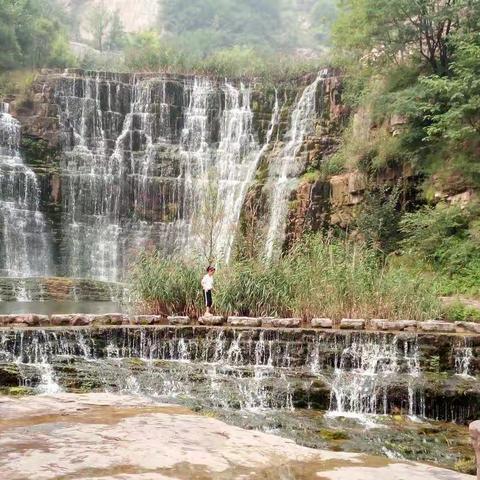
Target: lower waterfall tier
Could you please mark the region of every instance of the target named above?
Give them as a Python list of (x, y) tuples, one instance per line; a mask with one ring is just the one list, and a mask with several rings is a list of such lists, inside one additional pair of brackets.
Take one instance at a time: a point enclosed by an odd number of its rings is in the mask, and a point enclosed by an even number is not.
[(479, 361), (480, 336), (476, 335), (326, 331), (288, 329), (149, 326), (112, 327), (0, 328), (0, 403), (2, 395), (48, 394), (47, 401), (66, 393), (103, 392), (130, 394), (141, 400), (181, 404), (242, 427), (286, 436), (305, 446), (380, 455), (396, 460), (412, 459), (429, 462), (468, 473), (473, 472), (474, 458), (464, 423), (480, 415)]
[(147, 394), (163, 398), (187, 398), (207, 408), (266, 409), (314, 408), (340, 415), (360, 415), (397, 413), (464, 423), (480, 415), (480, 386), (475, 376), (479, 371), (477, 350), (480, 346), (480, 336), (431, 335), (406, 333), (397, 334), (366, 332), (316, 332), (309, 330), (285, 330), (158, 326), (154, 327), (113, 327), (57, 329), (0, 329), (0, 387), (26, 386), (44, 392), (63, 390), (109, 390)]

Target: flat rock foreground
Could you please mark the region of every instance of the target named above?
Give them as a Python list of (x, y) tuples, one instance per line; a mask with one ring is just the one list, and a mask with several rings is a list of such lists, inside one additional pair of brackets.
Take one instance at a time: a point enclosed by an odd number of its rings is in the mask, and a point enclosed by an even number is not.
[(186, 408), (174, 405), (159, 404), (144, 398), (100, 393), (84, 394), (63, 394), (18, 398), (0, 397), (0, 478), (5, 480), (44, 479), (201, 480), (258, 479), (305, 480), (309, 479), (328, 480), (413, 480), (471, 480), (475, 477), (418, 463), (400, 462), (358, 454), (333, 452), (302, 447), (289, 440), (269, 434), (238, 428), (209, 417), (198, 415)]

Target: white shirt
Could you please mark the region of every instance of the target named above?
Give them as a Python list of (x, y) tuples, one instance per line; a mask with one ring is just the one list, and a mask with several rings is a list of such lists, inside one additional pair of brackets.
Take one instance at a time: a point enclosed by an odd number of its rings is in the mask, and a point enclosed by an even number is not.
[(202, 278), (201, 283), (202, 286), (205, 291), (212, 290), (213, 288), (214, 283), (213, 276), (207, 274)]

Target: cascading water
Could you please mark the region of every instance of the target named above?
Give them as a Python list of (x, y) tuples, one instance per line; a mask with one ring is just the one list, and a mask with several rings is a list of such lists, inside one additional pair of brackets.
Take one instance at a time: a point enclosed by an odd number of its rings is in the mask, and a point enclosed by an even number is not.
[(40, 192), (36, 176), (32, 170), (24, 164), (20, 151), (20, 140), (21, 130), (20, 123), (9, 114), (8, 104), (0, 103), (0, 239), (0, 271), (4, 276), (19, 277), (46, 275), (50, 273), (51, 266), (50, 241), (45, 220), (42, 214), (39, 210)]
[(458, 341), (457, 345), (454, 345), (455, 365), (455, 373), (458, 375), (466, 378), (470, 377), (470, 370), (472, 361), (474, 358), (473, 349), (468, 340), (465, 338)]
[[(252, 109), (253, 86), (201, 78), (67, 71), (44, 79), (42, 97), (51, 102), (51, 111), (58, 113), (61, 143), (59, 192), (54, 195), (61, 204), (55, 215), (48, 235), (44, 218), (38, 210), (39, 190), (34, 173), (21, 162), (18, 150), (19, 125), (9, 114), (2, 112), (2, 161), (13, 166), (17, 180), (8, 182), (16, 191), (12, 193), (3, 186), (5, 200), (3, 211), (5, 240), (3, 257), (10, 275), (55, 275), (121, 282), (132, 258), (139, 249), (154, 245), (168, 254), (200, 253), (227, 262), (231, 256), (242, 208), (248, 189), (280, 123), (280, 110), (277, 91), (268, 128), (260, 144), (256, 130), (257, 123), (263, 125), (267, 121), (261, 110), (257, 119)], [(295, 181), (292, 158), (297, 157), (304, 139), (312, 130), (316, 113), (315, 95), (323, 74), (303, 92), (292, 114), (289, 131), (279, 159), (271, 166), (272, 212), (269, 233), (268, 250), (273, 252), (274, 237), (280, 232), (287, 192)], [(54, 242), (55, 262), (38, 260), (48, 257), (50, 237)], [(35, 232), (34, 241), (25, 241), (30, 231)]]
[[(81, 388), (85, 384), (89, 388), (151, 395), (163, 400), (185, 401), (208, 408), (235, 409), (254, 411), (268, 409), (288, 409), (308, 406), (329, 411), (329, 416), (363, 417), (368, 414), (386, 414), (399, 411), (411, 416), (426, 417), (430, 414), (440, 418), (461, 420), (475, 414), (475, 405), (467, 398), (459, 403), (426, 403), (418, 340), (415, 335), (401, 337), (389, 334), (308, 333), (301, 337), (291, 332), (259, 329), (223, 329), (199, 327), (176, 328), (172, 327), (101, 327), (97, 329), (0, 330), (0, 379), (5, 366), (10, 376), (14, 365), (21, 384), (30, 385), (44, 392), (58, 389)], [(462, 379), (475, 385), (476, 378)], [(456, 372), (452, 355), (452, 374)]]
[(331, 382), (331, 389), (330, 414), (344, 416), (362, 416), (370, 414), (387, 414), (390, 410), (388, 402), (388, 393), (390, 386), (402, 376), (407, 377), (408, 395), (408, 411), (410, 415), (419, 414), (424, 416), (424, 406), (421, 401), (417, 403), (417, 395), (422, 399), (422, 392), (418, 385), (418, 379), (420, 374), (417, 343), (415, 338), (408, 340), (401, 341), (396, 337), (365, 338), (358, 336), (345, 346), (335, 358), (335, 370)]
[[(158, 77), (100, 75), (76, 77), (66, 73), (57, 85), (55, 95), (60, 112), (60, 122), (63, 128), (62, 190), (64, 218), (63, 255), (64, 274), (77, 277), (90, 277), (106, 280), (121, 280), (129, 258), (137, 249), (152, 243), (170, 253), (183, 253), (202, 249), (203, 236), (212, 239), (209, 230), (213, 230), (215, 239), (212, 252), (216, 258), (226, 260), (230, 257), (243, 202), (261, 156), (270, 141), (272, 126), (263, 148), (258, 143), (252, 126), (251, 87), (242, 85), (238, 87), (226, 82), (215, 82), (205, 78), (186, 78), (181, 81)], [(278, 101), (271, 120), (272, 125), (278, 121)]]
[(290, 127), (285, 139), (285, 144), (276, 158), (271, 160), (269, 172), (270, 210), (270, 214), (266, 238), (265, 255), (267, 259), (272, 258), (281, 248), (285, 232), (289, 196), (299, 182), (297, 178), (305, 163), (299, 157), (305, 138), (313, 133), (317, 114), (317, 90), (326, 73), (322, 71), (317, 77), (314, 82), (305, 88), (292, 113)]

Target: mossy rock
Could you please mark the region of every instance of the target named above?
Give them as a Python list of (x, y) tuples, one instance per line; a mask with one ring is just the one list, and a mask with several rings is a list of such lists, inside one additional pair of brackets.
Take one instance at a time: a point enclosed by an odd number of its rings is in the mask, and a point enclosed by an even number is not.
[(15, 387), (10, 387), (0, 388), (0, 393), (4, 395), (14, 396), (18, 396), (33, 395), (34, 393), (34, 389), (30, 387), (17, 386)]
[(469, 457), (467, 458), (463, 458), (459, 460), (454, 464), (454, 468), (455, 470), (465, 474), (475, 475), (477, 470), (476, 467), (476, 462), (474, 457)]
[(321, 429), (318, 433), (323, 439), (328, 440), (345, 440), (349, 438), (346, 432), (345, 432), (341, 430), (337, 430)]

